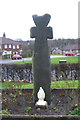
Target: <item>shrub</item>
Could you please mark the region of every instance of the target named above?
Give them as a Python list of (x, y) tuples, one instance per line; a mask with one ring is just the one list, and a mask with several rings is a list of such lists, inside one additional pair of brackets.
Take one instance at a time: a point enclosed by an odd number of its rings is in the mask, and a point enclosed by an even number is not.
[(74, 110), (69, 113), (72, 115), (80, 115), (80, 107), (78, 105), (78, 107), (74, 109)]
[[(2, 76), (2, 80), (15, 80), (15, 77), (17, 81), (20, 80), (25, 80), (29, 82), (30, 80), (33, 81), (33, 76), (32, 65), (31, 63), (27, 63), (25, 64), (2, 64), (1, 67), (2, 71), (1, 69), (2, 74), (1, 72)], [(64, 64), (52, 64), (51, 67), (51, 80), (65, 80), (69, 79), (70, 81), (70, 79), (75, 80), (79, 80), (79, 79), (80, 63), (68, 63)]]
[(0, 111), (0, 114), (9, 114), (11, 113), (7, 110), (9, 109), (5, 109), (5, 110)]
[(26, 53), (28, 54), (22, 54), (20, 55), (24, 58), (28, 57), (32, 57), (32, 54), (30, 53)]

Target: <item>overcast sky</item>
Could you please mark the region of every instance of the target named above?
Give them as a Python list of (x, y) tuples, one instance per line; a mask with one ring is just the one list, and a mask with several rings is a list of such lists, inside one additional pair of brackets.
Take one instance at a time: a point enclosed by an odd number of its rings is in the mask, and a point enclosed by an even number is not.
[(0, 37), (2, 37), (4, 31), (6, 33), (6, 37), (9, 38), (14, 39), (21, 38), (23, 40), (30, 40), (30, 28), (36, 25), (34, 23), (32, 17), (33, 14), (42, 15), (46, 13), (49, 13), (51, 16), (51, 18), (50, 22), (48, 26), (51, 26), (53, 29), (53, 35), (54, 39), (63, 38), (77, 38), (78, 36), (78, 1), (80, 0), (0, 0)]

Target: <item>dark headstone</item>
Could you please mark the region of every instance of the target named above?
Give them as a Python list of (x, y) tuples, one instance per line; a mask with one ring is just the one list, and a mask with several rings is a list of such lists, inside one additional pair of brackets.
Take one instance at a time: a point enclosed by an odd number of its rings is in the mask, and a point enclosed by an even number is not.
[(37, 100), (37, 94), (39, 90), (40, 87), (42, 87), (45, 92), (45, 97), (46, 95), (45, 99), (48, 103), (49, 105), (51, 101), (51, 87), (50, 89), (51, 81), (50, 62), (50, 58), (48, 49), (48, 45), (47, 38), (51, 39), (53, 38), (53, 34), (52, 29), (51, 27), (47, 27), (48, 23), (49, 23), (51, 16), (48, 14), (44, 14), (46, 15), (40, 16), (34, 15), (32, 16), (35, 24), (36, 26), (37, 27), (32, 27), (30, 31), (30, 34), (31, 38), (35, 38), (34, 50), (33, 59), (33, 71), (34, 87), (34, 95), (33, 93), (34, 100), (34, 104)]

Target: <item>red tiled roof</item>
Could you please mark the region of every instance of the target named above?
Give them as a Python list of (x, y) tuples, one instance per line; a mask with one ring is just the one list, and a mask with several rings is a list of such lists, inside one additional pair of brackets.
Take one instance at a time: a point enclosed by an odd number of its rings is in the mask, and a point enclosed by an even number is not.
[(13, 40), (9, 38), (1, 37), (0, 38), (0, 44), (11, 44), (15, 45), (19, 44), (20, 46), (21, 43)]

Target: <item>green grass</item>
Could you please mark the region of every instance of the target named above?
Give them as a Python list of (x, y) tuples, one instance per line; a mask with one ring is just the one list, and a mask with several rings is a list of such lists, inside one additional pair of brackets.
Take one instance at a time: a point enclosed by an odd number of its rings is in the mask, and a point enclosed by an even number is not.
[[(33, 83), (29, 83), (19, 82), (3, 82), (2, 84), (2, 88), (24, 88), (22, 89), (27, 88), (33, 88)], [(1, 83), (0, 82), (0, 84), (1, 84)]]
[(56, 58), (52, 58), (51, 61), (51, 63), (58, 64), (59, 64), (59, 60), (66, 60), (68, 64), (69, 63), (78, 63), (79, 61), (79, 57), (75, 56), (70, 56), (68, 57)]
[(23, 64), (28, 63), (32, 63), (32, 61), (20, 61), (18, 62), (14, 62), (14, 64)]
[(32, 61), (20, 61), (18, 62), (13, 63), (16, 64), (23, 64), (28, 63), (32, 63)]
[[(66, 57), (56, 58), (51, 58), (51, 63), (55, 64), (59, 64), (59, 60), (67, 60), (67, 63), (76, 63), (80, 62), (79, 60), (80, 60), (78, 56), (68, 56), (70, 57)], [(13, 63), (15, 64), (19, 64), (32, 63), (32, 61), (22, 61), (18, 62)]]
[[(51, 88), (78, 88), (78, 80), (71, 80), (67, 81), (68, 80), (64, 81), (55, 81), (51, 82)], [(0, 81), (0, 88), (33, 88), (33, 83), (28, 83), (20, 82), (14, 83), (16, 82), (3, 82), (1, 83)], [(2, 85), (1, 86), (1, 84), (2, 84)]]
[(68, 80), (64, 81), (56, 81), (51, 83), (51, 88), (78, 88), (78, 80)]

